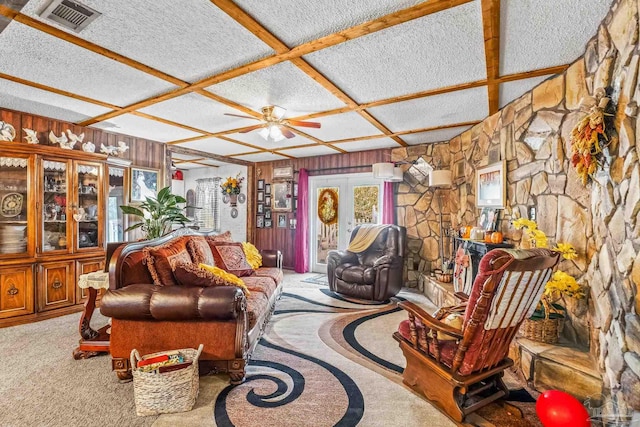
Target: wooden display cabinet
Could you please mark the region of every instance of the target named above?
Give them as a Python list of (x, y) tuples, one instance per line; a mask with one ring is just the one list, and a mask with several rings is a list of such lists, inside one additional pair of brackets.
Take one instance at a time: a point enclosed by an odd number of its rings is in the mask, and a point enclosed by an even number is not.
[(0, 263), (0, 327), (29, 322), (81, 310), (86, 296), (76, 285), (80, 274), (103, 269), (105, 252), (106, 194), (105, 166), (107, 155), (64, 149), (54, 146), (0, 141)]

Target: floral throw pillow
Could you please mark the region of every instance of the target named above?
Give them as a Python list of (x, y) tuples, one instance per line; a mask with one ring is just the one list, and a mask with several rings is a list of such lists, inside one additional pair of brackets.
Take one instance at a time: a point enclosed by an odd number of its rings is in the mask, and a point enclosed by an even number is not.
[(247, 261), (243, 249), (242, 244), (233, 242), (227, 243), (218, 242), (213, 244), (211, 248), (215, 263), (215, 265), (230, 273), (240, 277), (244, 276), (248, 276), (252, 274), (253, 270), (251, 266)]

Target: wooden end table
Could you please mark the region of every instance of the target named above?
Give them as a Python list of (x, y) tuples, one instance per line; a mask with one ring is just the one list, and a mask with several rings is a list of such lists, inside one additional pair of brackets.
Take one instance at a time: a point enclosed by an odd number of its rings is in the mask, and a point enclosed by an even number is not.
[(83, 289), (88, 289), (89, 295), (87, 300), (84, 305), (84, 309), (79, 322), (79, 331), (81, 338), (79, 342), (79, 346), (73, 351), (73, 356), (76, 360), (89, 358), (102, 353), (109, 353), (110, 331), (110, 325), (108, 324), (96, 331), (90, 327), (90, 323), (96, 304), (97, 295), (99, 290), (109, 288), (109, 276), (107, 272), (91, 272), (93, 273), (83, 274), (79, 276), (78, 286)]

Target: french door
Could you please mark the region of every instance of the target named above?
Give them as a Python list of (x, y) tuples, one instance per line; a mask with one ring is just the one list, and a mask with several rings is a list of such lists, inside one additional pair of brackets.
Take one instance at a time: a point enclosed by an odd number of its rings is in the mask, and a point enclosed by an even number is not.
[(345, 249), (348, 245), (353, 228), (358, 225), (366, 223), (378, 224), (381, 220), (382, 192), (382, 185), (380, 180), (372, 178), (371, 174), (353, 174), (337, 176), (329, 176), (309, 177), (309, 194), (310, 252), (311, 260), (310, 265), (313, 272), (326, 273), (327, 269), (326, 262), (327, 255), (330, 250)]

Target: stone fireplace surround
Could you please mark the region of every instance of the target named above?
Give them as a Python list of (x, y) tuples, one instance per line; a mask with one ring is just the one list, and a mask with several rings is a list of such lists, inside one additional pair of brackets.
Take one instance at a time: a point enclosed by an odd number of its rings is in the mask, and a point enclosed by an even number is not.
[[(579, 259), (562, 261), (560, 268), (571, 274), (589, 289), (587, 300), (566, 300), (569, 314), (562, 338), (585, 355), (582, 365), (591, 361), (592, 374), (601, 377), (605, 396), (618, 406), (604, 411), (629, 414), (640, 409), (640, 298), (637, 293), (640, 282), (640, 181), (638, 103), (640, 99), (638, 76), (640, 53), (638, 42), (640, 0), (615, 0), (609, 12), (587, 45), (583, 54), (564, 73), (551, 77), (469, 130), (448, 142), (399, 148), (392, 150), (392, 161), (413, 160), (422, 157), (428, 162), (448, 165), (451, 170), (463, 159), (464, 169), (451, 190), (444, 191), (443, 220), (456, 229), (461, 225), (476, 225), (478, 213), (475, 203), (475, 170), (489, 164), (489, 152), (507, 161), (507, 204), (499, 226), (507, 238), (517, 246), (521, 239), (521, 231), (514, 229), (509, 221), (517, 215), (527, 217), (531, 206), (537, 209), (539, 226), (552, 240), (572, 243), (580, 254)], [(406, 278), (410, 286), (425, 286), (424, 273), (438, 268), (439, 210), (434, 191), (405, 173), (405, 181), (396, 185), (398, 222), (407, 227), (409, 248), (405, 269)], [(599, 87), (609, 88), (616, 109), (614, 137), (605, 152), (604, 166), (593, 182), (584, 187), (569, 162), (571, 130), (584, 114), (579, 111), (579, 101)], [(545, 353), (553, 363), (565, 363), (567, 346)]]

